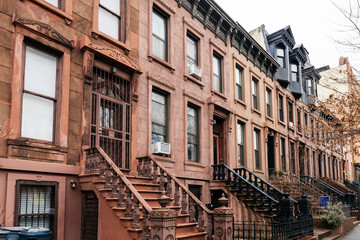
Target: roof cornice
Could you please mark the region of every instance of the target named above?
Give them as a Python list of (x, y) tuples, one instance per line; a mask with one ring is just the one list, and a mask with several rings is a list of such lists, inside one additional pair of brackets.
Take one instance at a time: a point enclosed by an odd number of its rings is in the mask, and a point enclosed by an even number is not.
[(192, 1), (184, 0), (175, 0), (177, 3), (179, 8), (182, 7), (188, 11), (191, 15), (202, 23), (204, 27), (212, 31), (215, 35), (215, 37), (221, 39), (227, 46), (230, 37), (231, 46), (235, 48), (270, 78), (274, 78), (279, 66), (278, 62), (264, 49), (260, 45), (241, 25), (236, 22), (216, 3), (212, 0), (202, 0), (204, 1), (196, 0)]

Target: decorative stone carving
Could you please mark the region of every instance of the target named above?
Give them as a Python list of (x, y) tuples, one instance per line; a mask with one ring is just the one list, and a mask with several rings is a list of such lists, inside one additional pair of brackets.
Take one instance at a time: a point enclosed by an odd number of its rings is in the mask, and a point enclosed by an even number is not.
[(167, 8), (174, 13), (176, 12), (175, 6), (174, 8), (167, 0), (156, 0)]
[(218, 200), (221, 206), (218, 208), (214, 209), (214, 222), (215, 236), (215, 240), (232, 240), (233, 238), (233, 219), (234, 211), (226, 206), (228, 202), (228, 198), (225, 198), (225, 194), (223, 193), (221, 198)]
[(86, 37), (82, 39), (80, 43), (80, 47), (83, 51), (88, 50), (92, 51), (97, 55), (101, 55), (109, 58), (115, 61), (120, 63), (126, 67), (134, 71), (139, 74), (143, 73), (142, 72), (142, 69), (127, 56), (125, 52), (120, 50), (102, 46), (92, 43), (88, 37)]
[(138, 100), (139, 95), (138, 94), (139, 83), (140, 79), (140, 75), (136, 73), (134, 73), (132, 79), (132, 96), (133, 101), (137, 102)]
[(200, 103), (204, 104), (205, 103), (203, 99), (197, 94), (193, 92), (189, 92), (184, 89), (183, 95), (188, 97), (194, 100), (199, 102)]
[(177, 216), (176, 211), (172, 210), (166, 208), (166, 205), (172, 200), (164, 194), (166, 193), (164, 191), (163, 194), (158, 200), (161, 205), (161, 208), (156, 210), (151, 211), (150, 215), (151, 227), (151, 239), (162, 239), (171, 240), (175, 239), (176, 233), (176, 218)]
[(184, 18), (184, 23), (188, 25), (193, 30), (202, 36), (206, 35), (205, 34), (203, 30), (198, 26), (196, 22), (192, 20), (185, 17)]
[(83, 63), (84, 79), (87, 83), (91, 84), (93, 79), (93, 75), (94, 57), (95, 57), (94, 53), (88, 50), (86, 50), (83, 55)]
[(13, 16), (13, 20), (12, 20), (14, 24), (19, 24), (23, 26), (31, 29), (48, 37), (72, 49), (74, 47), (73, 44), (74, 40), (69, 40), (50, 26), (48, 24), (29, 19), (18, 17), (14, 12)]
[(172, 90), (175, 90), (175, 85), (170, 82), (167, 78), (161, 75), (150, 75), (149, 71), (147, 74), (147, 77), (148, 79), (160, 84)]

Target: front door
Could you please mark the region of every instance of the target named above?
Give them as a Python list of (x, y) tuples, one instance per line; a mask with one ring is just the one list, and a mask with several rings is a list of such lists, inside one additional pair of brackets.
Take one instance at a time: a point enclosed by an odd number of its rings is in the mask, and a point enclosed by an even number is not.
[(92, 86), (92, 101), (91, 124), (91, 146), (100, 146), (109, 156), (114, 163), (121, 169), (128, 170), (130, 166), (130, 153), (131, 109), (131, 94), (130, 81), (124, 79), (111, 73), (105, 71), (99, 68), (94, 67), (94, 76)]
[(221, 118), (217, 117), (214, 116), (213, 131), (213, 154), (214, 164), (224, 164), (225, 162), (225, 120)]
[(275, 169), (275, 165), (274, 148), (274, 136), (268, 135), (267, 149), (268, 167), (268, 171), (269, 177), (272, 174)]

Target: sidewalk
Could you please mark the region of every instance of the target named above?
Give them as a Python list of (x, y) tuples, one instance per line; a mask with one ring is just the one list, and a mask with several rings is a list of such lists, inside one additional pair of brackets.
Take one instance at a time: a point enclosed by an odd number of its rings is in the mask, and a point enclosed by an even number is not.
[(342, 240), (359, 240), (360, 238), (360, 225), (357, 225), (354, 229), (343, 237)]

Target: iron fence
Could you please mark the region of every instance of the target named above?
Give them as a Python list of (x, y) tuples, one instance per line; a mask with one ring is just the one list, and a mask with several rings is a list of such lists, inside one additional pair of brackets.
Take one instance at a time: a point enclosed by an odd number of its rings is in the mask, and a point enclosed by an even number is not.
[(278, 221), (274, 220), (269, 223), (265, 222), (245, 222), (235, 223), (234, 226), (233, 239), (240, 240), (250, 239), (253, 240), (289, 240), (298, 239), (307, 236), (313, 235), (313, 220), (312, 216), (304, 216), (288, 221)]

